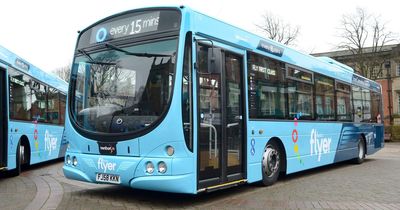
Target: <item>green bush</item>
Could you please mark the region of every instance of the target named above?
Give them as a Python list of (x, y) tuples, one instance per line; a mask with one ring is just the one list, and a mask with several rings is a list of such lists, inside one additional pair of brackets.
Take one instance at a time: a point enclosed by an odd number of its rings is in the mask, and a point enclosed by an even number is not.
[(391, 126), (391, 130), (390, 128), (391, 132), (392, 140), (400, 140), (400, 125), (395, 125)]

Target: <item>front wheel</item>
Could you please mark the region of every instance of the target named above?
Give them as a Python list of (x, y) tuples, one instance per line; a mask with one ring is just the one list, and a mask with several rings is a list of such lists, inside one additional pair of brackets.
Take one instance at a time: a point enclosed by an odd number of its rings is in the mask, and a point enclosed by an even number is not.
[(273, 184), (278, 180), (279, 174), (281, 170), (281, 154), (280, 150), (278, 146), (275, 142), (269, 142), (266, 146), (263, 153), (262, 162), (262, 167), (263, 183), (265, 186), (269, 186)]

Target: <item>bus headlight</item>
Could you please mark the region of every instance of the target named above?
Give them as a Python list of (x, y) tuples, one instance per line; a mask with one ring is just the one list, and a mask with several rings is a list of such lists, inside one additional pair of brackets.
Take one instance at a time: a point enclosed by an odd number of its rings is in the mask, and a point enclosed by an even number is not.
[(163, 174), (167, 171), (167, 167), (165, 162), (162, 161), (158, 163), (158, 172)]
[(78, 162), (76, 157), (74, 156), (72, 159), (72, 164), (73, 166), (77, 166)]
[(150, 174), (152, 174), (154, 171), (154, 167), (153, 163), (149, 161), (149, 162), (146, 163), (146, 172)]
[(66, 157), (66, 164), (69, 165), (71, 164), (71, 158), (68, 154)]
[(170, 146), (167, 146), (166, 149), (167, 154), (170, 156), (172, 156), (174, 153), (174, 147)]

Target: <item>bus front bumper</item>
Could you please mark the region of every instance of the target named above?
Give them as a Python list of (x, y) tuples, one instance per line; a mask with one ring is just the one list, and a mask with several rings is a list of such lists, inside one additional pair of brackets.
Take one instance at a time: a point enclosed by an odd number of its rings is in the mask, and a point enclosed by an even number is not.
[[(194, 167), (187, 167), (183, 169), (179, 166), (189, 166), (193, 165), (191, 158), (153, 158), (131, 157), (109, 156), (82, 154), (67, 153), (66, 156), (63, 168), (64, 174), (67, 178), (86, 182), (97, 183), (104, 183), (102, 182), (96, 181), (96, 176), (100, 173), (105, 174), (109, 174), (118, 176), (120, 181), (119, 185), (127, 186), (138, 189), (153, 190), (158, 191), (193, 194), (197, 192), (196, 177), (194, 171)], [(164, 174), (157, 171), (157, 166), (160, 161), (165, 162), (168, 168)], [(146, 163), (152, 162), (155, 167), (154, 172), (150, 174), (146, 172)], [(77, 164), (74, 166), (72, 160), (75, 156)], [(67, 156), (72, 159), (67, 164)]]

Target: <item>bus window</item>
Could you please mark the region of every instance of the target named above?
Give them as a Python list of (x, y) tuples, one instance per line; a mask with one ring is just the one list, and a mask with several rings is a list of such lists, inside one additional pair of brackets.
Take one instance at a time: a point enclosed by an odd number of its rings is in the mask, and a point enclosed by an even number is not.
[(382, 122), (378, 122), (381, 120), (382, 116), (380, 112), (381, 108), (381, 97), (379, 93), (373, 92), (371, 94), (371, 121), (374, 122), (380, 123)]
[(59, 94), (60, 98), (60, 106), (59, 110), (60, 114), (59, 113), (60, 119), (59, 123), (62, 125), (64, 125), (65, 119), (66, 102), (66, 95), (65, 95), (61, 93)]
[(316, 114), (317, 120), (333, 120), (335, 119), (334, 98), (334, 80), (324, 76), (315, 74), (315, 86), (316, 96), (315, 100), (316, 106)]
[(362, 89), (363, 103), (363, 122), (370, 122), (371, 120), (371, 95), (370, 90), (366, 89)]
[(191, 105), (192, 101), (191, 86), (192, 82), (191, 81), (192, 59), (192, 33), (188, 32), (186, 36), (185, 47), (183, 67), (182, 90), (182, 118), (183, 122), (184, 134), (186, 145), (190, 151), (193, 151), (192, 130), (192, 107)]
[(337, 119), (340, 121), (350, 121), (352, 120), (351, 109), (351, 101), (350, 86), (342, 83), (336, 83), (336, 94), (337, 114)]
[(52, 88), (48, 88), (48, 92), (47, 94), (48, 98), (47, 103), (47, 121), (50, 123), (55, 124), (59, 124), (59, 101), (58, 92), (56, 89)]
[(31, 99), (30, 82), (29, 77), (11, 68), (9, 70), (10, 99), (9, 104), (10, 102), (9, 110), (10, 108), (10, 118), (18, 120), (31, 120)]
[(288, 95), (289, 109), (289, 113), (291, 118), (306, 119), (314, 119), (314, 114), (313, 109), (314, 111), (313, 89), (313, 85), (302, 82), (296, 81), (289, 81), (288, 84)]
[(352, 86), (353, 103), (354, 115), (354, 122), (361, 122), (363, 118), (363, 108), (362, 95), (361, 88), (356, 86)]
[(46, 116), (46, 89), (47, 87), (42, 84), (41, 83), (36, 81), (32, 81), (31, 83), (32, 99), (32, 116), (31, 120), (35, 121), (36, 120), (40, 122), (45, 122), (47, 121)]
[(287, 117), (286, 106), (284, 72), (285, 67), (284, 63), (265, 57), (250, 53), (248, 55), (248, 65), (249, 97), (250, 118), (255, 118), (264, 119), (268, 118), (279, 119), (284, 119)]

